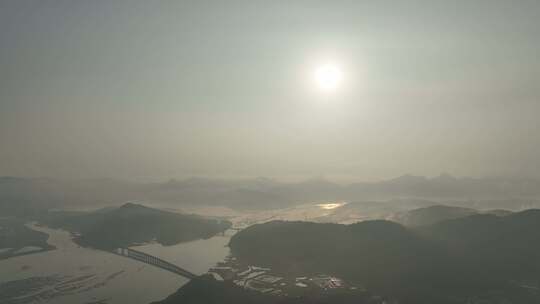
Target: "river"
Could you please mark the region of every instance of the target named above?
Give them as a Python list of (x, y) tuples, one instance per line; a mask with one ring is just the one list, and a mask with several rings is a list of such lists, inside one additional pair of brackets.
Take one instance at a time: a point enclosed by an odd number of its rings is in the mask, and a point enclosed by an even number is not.
[[(58, 249), (44, 252), (0, 260), (0, 304), (19, 304), (42, 303), (67, 304), (89, 303), (96, 304), (146, 304), (163, 299), (185, 284), (188, 280), (170, 272), (133, 260), (102, 251), (80, 247), (71, 240), (71, 236), (68, 232), (29, 224), (30, 228), (50, 234), (47, 242)], [(224, 259), (230, 253), (226, 245), (230, 238), (230, 233), (203, 240), (194, 241), (171, 246), (163, 246), (159, 244), (148, 244), (132, 248), (154, 255), (197, 274), (205, 273), (208, 269)]]

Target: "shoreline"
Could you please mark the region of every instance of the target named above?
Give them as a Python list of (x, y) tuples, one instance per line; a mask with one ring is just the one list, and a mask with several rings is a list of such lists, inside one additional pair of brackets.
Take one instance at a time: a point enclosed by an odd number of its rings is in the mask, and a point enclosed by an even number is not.
[[(12, 247), (0, 248), (1, 249), (11, 249), (4, 252), (0, 254), (0, 261), (5, 260), (12, 258), (24, 256), (29, 255), (42, 253), (58, 249), (57, 247), (50, 243), (49, 244), (50, 234), (35, 227), (39, 227), (38, 223), (34, 221), (31, 222), (25, 222), (23, 225), (27, 228), (35, 232), (43, 233), (47, 235), (47, 239), (46, 239), (44, 244), (40, 243), (41, 244), (32, 244), (34, 243), (26, 244), (21, 247)], [(28, 247), (35, 247), (41, 249), (25, 252), (15, 253), (18, 251)]]

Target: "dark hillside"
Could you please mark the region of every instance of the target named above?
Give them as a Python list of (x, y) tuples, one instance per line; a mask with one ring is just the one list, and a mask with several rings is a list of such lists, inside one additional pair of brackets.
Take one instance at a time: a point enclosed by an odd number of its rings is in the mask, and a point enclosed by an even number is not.
[(117, 209), (109, 209), (93, 212), (52, 219), (47, 224), (53, 227), (63, 228), (81, 235), (76, 240), (82, 245), (106, 249), (128, 246), (134, 244), (152, 241), (156, 241), (164, 245), (172, 245), (182, 242), (211, 237), (229, 228), (231, 222), (203, 218), (198, 216), (173, 213), (150, 208), (140, 205), (128, 203)]

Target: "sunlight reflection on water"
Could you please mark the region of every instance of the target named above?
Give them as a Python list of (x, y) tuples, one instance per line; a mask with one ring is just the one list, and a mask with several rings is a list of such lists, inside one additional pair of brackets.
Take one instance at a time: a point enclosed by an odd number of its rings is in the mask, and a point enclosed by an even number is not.
[(322, 209), (326, 210), (330, 210), (338, 208), (343, 206), (347, 204), (346, 202), (331, 202), (327, 203), (317, 204), (316, 206), (320, 207)]

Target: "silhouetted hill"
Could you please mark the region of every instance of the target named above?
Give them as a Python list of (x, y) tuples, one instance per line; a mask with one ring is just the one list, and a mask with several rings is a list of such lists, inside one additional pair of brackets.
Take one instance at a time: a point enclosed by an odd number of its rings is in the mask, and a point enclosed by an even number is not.
[(439, 205), (411, 210), (396, 215), (391, 219), (406, 226), (418, 226), (429, 225), (446, 220), (464, 217), (478, 213), (476, 209)]
[(409, 227), (422, 226), (430, 225), (442, 222), (448, 220), (456, 219), (478, 214), (501, 216), (507, 216), (513, 213), (511, 211), (499, 209), (480, 211), (476, 209), (452, 206), (440, 205), (435, 205), (427, 207), (414, 209), (393, 214), (389, 219)]
[(506, 216), (513, 214), (513, 212), (508, 210), (500, 209), (490, 209), (492, 210), (487, 210), (480, 212), (483, 214), (489, 214), (501, 217)]
[(247, 264), (264, 266), (291, 275), (326, 273), (333, 274), (361, 284), (378, 294), (407, 297), (421, 289), (425, 298), (430, 298), (433, 281), (446, 266), (446, 255), (432, 244), (420, 238), (414, 233), (396, 223), (385, 221), (368, 221), (350, 225), (326, 224), (303, 222), (287, 222), (275, 221), (246, 228), (231, 238), (230, 245), (232, 253)]
[[(361, 284), (378, 294), (388, 295), (400, 299), (405, 303), (465, 303), (469, 297), (489, 295), (498, 290), (512, 290), (511, 297), (522, 298), (519, 282), (537, 282), (540, 275), (540, 210), (529, 210), (502, 217), (486, 214), (477, 214), (410, 229), (395, 223), (384, 221), (370, 221), (349, 225), (308, 223), (304, 222), (271, 222), (249, 227), (233, 236), (230, 242), (231, 251), (239, 260), (248, 264), (269, 267), (277, 271), (294, 275), (322, 273), (330, 273)], [(540, 294), (534, 298), (540, 300)]]
[(129, 203), (115, 209), (106, 209), (88, 213), (63, 216), (50, 219), (47, 224), (53, 227), (63, 228), (81, 235), (76, 239), (81, 245), (107, 249), (122, 247), (154, 240), (164, 245), (171, 245), (181, 242), (210, 237), (231, 227), (231, 222), (206, 219), (198, 216), (173, 213), (150, 208), (140, 205)]
[(517, 279), (527, 279), (540, 275), (540, 210), (528, 210), (503, 217), (492, 215), (475, 215), (467, 217), (443, 222), (427, 227), (421, 227), (419, 231), (424, 235), (443, 244), (448, 251), (457, 256), (467, 263), (467, 267), (474, 269), (477, 274), (482, 274), (487, 276)]

